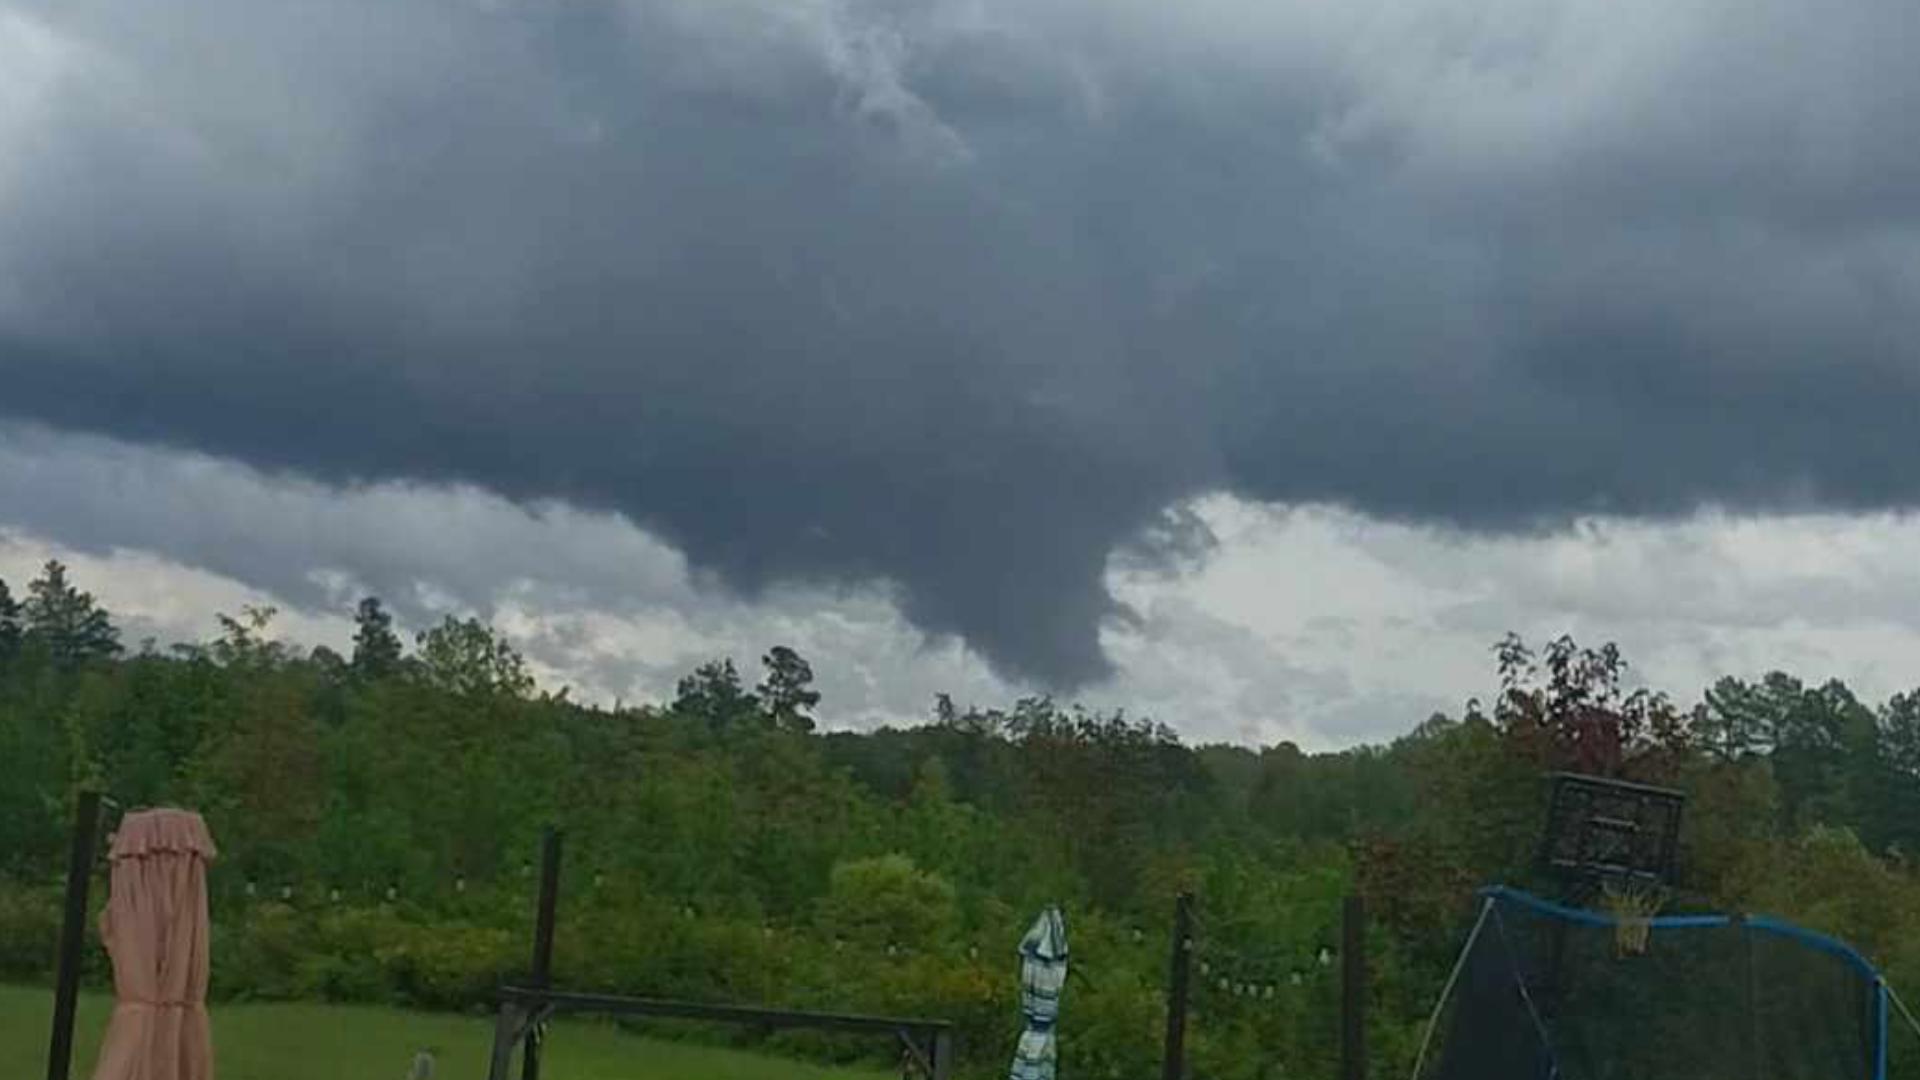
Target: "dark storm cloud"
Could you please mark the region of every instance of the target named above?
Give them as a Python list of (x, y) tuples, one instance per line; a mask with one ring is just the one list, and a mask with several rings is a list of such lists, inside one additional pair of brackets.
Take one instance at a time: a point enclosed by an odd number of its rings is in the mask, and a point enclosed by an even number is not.
[(1863, 0), (1812, 16), (1764, 3), (1723, 28), (1707, 4), (1531, 4), (1474, 22), (1465, 5), (1157, 5), (843, 0), (266, 6), (206, 1), (163, 18), (133, 3), (30, 6), (10, 18), (26, 107), (0, 116), (0, 412), (23, 419), (201, 450), (332, 482), (395, 478), (472, 483), (514, 497), (624, 512), (747, 592), (780, 581), (888, 581), (922, 628), (961, 635), (1009, 673), (1069, 686), (1105, 672), (1096, 628), (1117, 611), (1101, 576), (1115, 548), (1189, 554), (1199, 532), (1162, 516), (1179, 498), (1213, 488), (1474, 526), (1514, 527), (1585, 510), (1670, 514), (1700, 503), (1912, 505), (1920, 489), (1912, 469), (1920, 154), (1900, 135), (1920, 82), (1897, 57), (1893, 9)]

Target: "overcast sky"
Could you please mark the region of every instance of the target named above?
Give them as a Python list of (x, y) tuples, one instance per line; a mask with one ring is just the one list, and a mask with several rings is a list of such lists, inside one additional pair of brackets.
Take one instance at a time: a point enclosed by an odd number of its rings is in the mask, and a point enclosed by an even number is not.
[(558, 682), (602, 698), (657, 698), (700, 659), (791, 643), (814, 661), (837, 724), (919, 717), (936, 690), (985, 703), (1040, 689), (1154, 714), (1196, 737), (1338, 745), (1390, 735), (1491, 685), (1488, 646), (1506, 630), (1618, 640), (1645, 678), (1688, 698), (1711, 676), (1786, 667), (1881, 695), (1920, 683), (1920, 569), (1913, 568), (1920, 326), (1920, 70), (1907, 61), (1904, 6), (1879, 0), (1185, 0), (247, 0), (0, 0), (0, 577), (58, 553), (141, 634), (204, 636), (217, 609), (271, 600), (297, 638), (339, 642), (354, 597), (375, 590), (412, 626), (454, 610), (494, 619)]

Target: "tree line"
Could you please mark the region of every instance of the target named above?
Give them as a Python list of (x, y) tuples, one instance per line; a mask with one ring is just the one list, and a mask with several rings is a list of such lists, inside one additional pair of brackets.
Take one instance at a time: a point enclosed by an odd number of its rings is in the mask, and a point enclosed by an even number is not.
[[(1334, 1073), (1339, 896), (1358, 889), (1372, 911), (1372, 1066), (1379, 1077), (1402, 1076), (1471, 914), (1472, 889), (1491, 880), (1534, 885), (1545, 772), (1568, 769), (1679, 786), (1689, 797), (1674, 907), (1769, 911), (1849, 938), (1909, 987), (1920, 977), (1920, 692), (1865, 703), (1838, 681), (1805, 682), (1783, 673), (1720, 680), (1687, 705), (1631, 685), (1618, 649), (1506, 639), (1494, 648), (1492, 693), (1385, 744), (1317, 754), (1294, 747), (1189, 746), (1165, 723), (1033, 697), (997, 707), (936, 699), (923, 724), (868, 732), (833, 731), (808, 662), (790, 647), (769, 647), (753, 681), (724, 657), (689, 672), (668, 702), (603, 708), (539, 686), (510, 642), (482, 620), (449, 618), (405, 641), (377, 598), (361, 601), (349, 655), (277, 639), (269, 608), (218, 616), (206, 642), (125, 650), (109, 612), (51, 562), (18, 598), (0, 581), (0, 977), (41, 977), (52, 953), (67, 816), (77, 788), (97, 785), (123, 806), (182, 804), (205, 812), (224, 853), (213, 875), (216, 993), (223, 998), (301, 998), (471, 1008), (523, 964), (539, 830), (550, 821), (566, 829), (569, 854), (556, 975), (584, 989), (955, 1018), (972, 1073), (999, 1072), (1019, 1026), (1013, 945), (1043, 904), (1063, 904), (1080, 972), (1065, 999), (1062, 1055), (1075, 1076), (1154, 1075), (1173, 896), (1197, 893), (1201, 964), (1191, 1040), (1194, 1076), (1231, 1080)], [(782, 1035), (775, 1048), (831, 1060), (885, 1049), (831, 1037)]]

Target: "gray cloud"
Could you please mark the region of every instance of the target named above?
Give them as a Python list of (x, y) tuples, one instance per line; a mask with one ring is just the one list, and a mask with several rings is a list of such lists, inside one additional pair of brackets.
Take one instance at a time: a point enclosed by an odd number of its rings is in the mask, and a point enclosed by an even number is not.
[(395, 480), (454, 485), (629, 517), (747, 596), (784, 584), (883, 584), (918, 627), (961, 636), (1008, 674), (1069, 687), (1109, 671), (1099, 627), (1121, 613), (1103, 577), (1116, 546), (1174, 559), (1206, 535), (1163, 514), (1209, 489), (1490, 529), (1528, 526), (1588, 511), (1672, 515), (1708, 501), (1743, 508), (1910, 506), (1920, 491), (1911, 456), (1920, 152), (1902, 133), (1920, 83), (1898, 52), (1898, 10), (1864, 0), (1814, 11), (1769, 1), (1730, 15), (1709, 3), (1196, 3), (1175, 7), (1114, 0), (682, 0), (339, 3), (306, 15), (227, 0), (165, 12), (122, 3), (14, 5), (0, 45), (0, 106), (0, 413), (45, 424), (194, 449), (341, 486)]
[[(1537, 642), (1567, 631), (1587, 642), (1617, 640), (1635, 666), (1631, 675), (1684, 701), (1716, 677), (1785, 668), (1813, 680), (1841, 676), (1868, 700), (1913, 687), (1920, 646), (1920, 515), (1838, 514), (1755, 517), (1703, 514), (1670, 523), (1598, 518), (1561, 531), (1512, 537), (1390, 522), (1328, 507), (1273, 508), (1217, 496), (1182, 505), (1180, 517), (1212, 540), (1212, 557), (1177, 574), (1132, 557), (1112, 557), (1102, 582), (1136, 617), (1106, 623), (1100, 639), (1118, 674), (1084, 693), (1086, 702), (1172, 723), (1191, 740), (1267, 743), (1287, 738), (1318, 749), (1393, 737), (1427, 716), (1493, 690), (1490, 642), (1510, 628)], [(598, 701), (663, 701), (695, 664), (730, 655), (754, 679), (757, 658), (776, 642), (796, 647), (815, 664), (825, 696), (821, 719), (840, 728), (924, 719), (934, 693), (997, 706), (1029, 690), (1002, 679), (957, 639), (922, 634), (883, 587), (773, 586), (751, 601), (727, 594), (672, 548), (612, 514), (515, 503), (475, 488), (389, 482), (343, 490), (193, 454), (0, 424), (0, 517), (33, 516), (37, 531), (0, 525), (0, 575), (19, 589), (47, 557), (60, 557), (113, 611), (129, 642), (203, 640), (216, 631), (213, 615), (255, 603), (279, 607), (278, 631), (304, 643), (347, 648), (352, 603), (368, 588), (387, 596), (410, 631), (452, 612), (489, 618), (529, 657), (544, 686)]]
[(422, 629), (449, 614), (487, 617), (532, 661), (545, 686), (602, 702), (669, 700), (680, 677), (705, 661), (732, 656), (750, 680), (758, 677), (757, 659), (773, 644), (789, 644), (814, 660), (836, 724), (862, 726), (921, 718), (939, 690), (983, 702), (999, 702), (1015, 693), (955, 639), (931, 640), (912, 628), (885, 589), (775, 586), (750, 603), (725, 595), (673, 549), (611, 514), (577, 511), (561, 504), (517, 505), (478, 489), (385, 483), (341, 491), (195, 454), (143, 448), (99, 438), (0, 425), (0, 509), (28, 512), (41, 525), (33, 532), (0, 527), (0, 572), (19, 592), (45, 558), (63, 558), (113, 612), (131, 644), (150, 634), (162, 643), (202, 640), (215, 631), (215, 614), (261, 603), (279, 608), (278, 630), (303, 643), (347, 647), (353, 603), (369, 590), (385, 597), (406, 630)]

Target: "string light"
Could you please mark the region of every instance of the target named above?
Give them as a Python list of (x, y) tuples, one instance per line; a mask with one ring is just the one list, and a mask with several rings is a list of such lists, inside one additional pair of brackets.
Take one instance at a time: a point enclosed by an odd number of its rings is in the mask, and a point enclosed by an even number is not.
[[(1314, 973), (1315, 966), (1330, 968), (1338, 953), (1328, 945), (1317, 946), (1302, 959), (1295, 949), (1255, 949), (1245, 951), (1210, 940), (1205, 932), (1183, 938), (1179, 943), (1191, 955), (1198, 970), (1196, 984), (1204, 999), (1209, 991), (1238, 998), (1273, 1001), (1288, 985), (1299, 987)], [(957, 943), (928, 952), (917, 942), (888, 941), (879, 947), (886, 957), (904, 961), (923, 956), (949, 956), (977, 963), (984, 951), (979, 942)], [(358, 898), (384, 897), (386, 903), (397, 904), (402, 896), (397, 880), (382, 887), (364, 879), (355, 891), (336, 884), (312, 887), (310, 897), (336, 905), (349, 902), (345, 894), (350, 891)], [(830, 949), (835, 953), (847, 950), (848, 942), (840, 936), (814, 938), (803, 933), (791, 938), (793, 947)], [(265, 894), (289, 904), (299, 904), (299, 882), (287, 882), (266, 887)], [(464, 871), (433, 879), (460, 895), (471, 891)], [(1134, 925), (1113, 928), (1117, 941), (1145, 942), (1145, 928)], [(482, 879), (474, 888), (484, 890), (502, 888), (511, 880), (511, 870), (504, 867), (505, 875)], [(762, 936), (770, 942), (784, 938), (782, 928), (762, 919)], [(582, 876), (597, 892), (606, 884), (606, 872), (598, 869)], [(696, 920), (702, 917), (695, 904), (684, 901), (677, 910), (684, 919)], [(247, 898), (263, 895), (258, 881), (245, 878), (243, 888)], [(531, 862), (522, 862), (520, 876), (531, 876)], [(875, 945), (857, 945), (857, 952), (867, 952)], [(1196, 926), (1204, 931), (1204, 924), (1196, 917)]]

